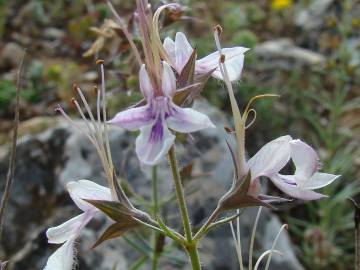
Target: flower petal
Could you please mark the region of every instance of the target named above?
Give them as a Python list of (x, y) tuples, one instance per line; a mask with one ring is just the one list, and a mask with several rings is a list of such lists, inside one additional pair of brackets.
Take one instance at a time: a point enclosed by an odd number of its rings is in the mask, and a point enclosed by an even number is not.
[(87, 224), (93, 217), (95, 213), (95, 211), (88, 211), (75, 217), (71, 219), (56, 227), (49, 228), (46, 233), (48, 240), (49, 244), (50, 243), (58, 244), (63, 243), (71, 239), (76, 239), (80, 233), (80, 232)]
[(177, 32), (175, 38), (175, 67), (176, 71), (180, 74), (184, 66), (187, 62), (193, 51), (193, 49), (186, 37), (182, 32)]
[(296, 168), (295, 175), (295, 180), (299, 183), (306, 181), (317, 171), (319, 164), (318, 157), (314, 149), (307, 144), (298, 139), (290, 141), (290, 156), (294, 163)]
[(151, 109), (149, 105), (145, 105), (145, 106), (130, 108), (116, 114), (114, 118), (108, 121), (109, 124), (112, 124), (117, 125), (126, 129), (133, 131), (138, 129), (142, 126), (149, 124), (149, 121), (153, 120), (152, 119), (152, 113)]
[(97, 184), (91, 181), (87, 180), (80, 180), (78, 181), (72, 181), (67, 184), (67, 189), (71, 197), (74, 202), (81, 210), (85, 211), (97, 209), (95, 207), (88, 203), (82, 199), (97, 200), (112, 200), (111, 193), (110, 189)]
[(162, 83), (162, 87), (163, 93), (167, 96), (171, 98), (174, 96), (176, 89), (176, 79), (174, 73), (172, 69), (167, 63), (163, 61), (163, 66)]
[(49, 257), (46, 265), (44, 269), (45, 270), (71, 270), (73, 269), (74, 259), (74, 243), (75, 239), (70, 239), (70, 240), (66, 242), (59, 248)]
[(158, 164), (167, 153), (174, 142), (175, 137), (169, 130), (165, 124), (165, 122), (160, 119), (153, 125), (149, 125), (141, 128), (140, 133), (136, 140), (136, 151), (137, 155), (141, 162), (147, 165), (154, 165)]
[(174, 104), (172, 104), (173, 111), (172, 109), (173, 114), (166, 119), (169, 128), (179, 132), (185, 133), (194, 132), (206, 128), (215, 128), (215, 125), (211, 121), (208, 116), (193, 109), (189, 108), (182, 108)]
[(139, 79), (140, 89), (146, 100), (148, 101), (152, 99), (154, 95), (154, 89), (152, 85), (144, 64), (143, 64), (140, 69), (139, 74)]
[(317, 173), (313, 174), (311, 178), (307, 181), (302, 184), (300, 184), (301, 188), (308, 189), (318, 189), (326, 186), (330, 184), (338, 178), (340, 177), (340, 175), (336, 175), (325, 173), (315, 172)]
[[(228, 73), (230, 81), (234, 81), (239, 79), (243, 68), (244, 57), (244, 53), (250, 49), (242, 47), (234, 47), (232, 48), (222, 48), (222, 52), (225, 56), (225, 63)], [(219, 67), (219, 63), (220, 55), (218, 51), (216, 51), (207, 56), (196, 61), (195, 72), (201, 74), (209, 72), (211, 70), (215, 69), (212, 75), (215, 78), (223, 80), (221, 72)]]
[[(284, 179), (282, 179), (282, 175), (277, 174), (279, 175), (274, 175), (270, 178), (273, 183), (277, 187), (285, 193), (294, 198), (297, 198), (303, 200), (315, 200), (323, 198), (328, 196), (313, 191), (311, 190), (305, 189), (300, 187), (295, 184), (287, 183), (289, 182)], [(287, 178), (289, 177), (288, 175)]]
[(270, 142), (265, 145), (249, 160), (247, 164), (251, 172), (252, 179), (255, 179), (261, 176), (266, 176), (270, 177), (275, 174), (276, 174), (286, 165), (290, 158), (290, 148), (289, 143), (291, 140), (291, 136), (287, 135), (278, 138)]
[(163, 43), (163, 46), (170, 59), (172, 62), (172, 64), (175, 64), (176, 55), (175, 52), (175, 43), (171, 38), (167, 37), (166, 37)]

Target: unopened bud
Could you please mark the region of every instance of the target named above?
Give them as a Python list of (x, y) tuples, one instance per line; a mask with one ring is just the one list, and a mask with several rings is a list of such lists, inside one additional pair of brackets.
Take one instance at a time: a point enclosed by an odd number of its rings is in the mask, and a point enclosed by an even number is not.
[(214, 27), (214, 32), (215, 32), (220, 36), (221, 35), (223, 30), (222, 29), (222, 28), (219, 24)]
[(96, 62), (97, 65), (101, 65), (104, 64), (104, 60), (100, 59), (97, 59)]
[(94, 85), (93, 88), (94, 93), (97, 94), (99, 90), (97, 85)]

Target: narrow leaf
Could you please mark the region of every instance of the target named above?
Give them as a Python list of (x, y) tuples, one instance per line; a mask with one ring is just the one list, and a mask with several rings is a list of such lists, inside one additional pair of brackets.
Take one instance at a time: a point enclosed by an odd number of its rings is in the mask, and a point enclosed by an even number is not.
[(122, 203), (114, 201), (91, 200), (85, 200), (97, 208), (108, 216), (112, 219), (117, 222), (122, 222), (126, 220), (132, 219), (132, 215), (131, 210), (122, 204)]
[(95, 243), (92, 248), (96, 247), (105, 241), (108, 240), (122, 236), (123, 234), (139, 225), (139, 223), (133, 219), (128, 219), (130, 220), (124, 220), (124, 222), (121, 222), (115, 223), (109, 226), (105, 231)]

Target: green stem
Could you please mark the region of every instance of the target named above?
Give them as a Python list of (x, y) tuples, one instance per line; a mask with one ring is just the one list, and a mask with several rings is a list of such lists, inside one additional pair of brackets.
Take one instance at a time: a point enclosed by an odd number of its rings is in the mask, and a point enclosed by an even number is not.
[(180, 211), (184, 228), (186, 241), (185, 245), (184, 245), (189, 257), (193, 270), (201, 270), (201, 267), (197, 247), (197, 241), (193, 239), (192, 233), (189, 216), (187, 208), (185, 199), (184, 192), (178, 167), (177, 165), (174, 146), (173, 145), (170, 149), (168, 154), (169, 162), (172, 172), (178, 204)]
[(191, 243), (192, 241), (192, 235), (189, 216), (186, 204), (183, 187), (181, 181), (181, 179), (176, 160), (174, 146), (172, 146), (169, 151), (168, 155), (170, 166), (172, 171), (175, 188), (176, 194), (181, 215), (186, 238), (187, 242)]
[(156, 217), (158, 213), (158, 199), (157, 182), (157, 168), (158, 167), (154, 166), (152, 168), (152, 195), (153, 211), (154, 217)]
[(197, 243), (195, 243), (192, 245), (187, 247), (187, 252), (189, 256), (191, 264), (193, 270), (201, 270), (201, 266), (199, 256), (197, 247)]
[[(158, 206), (157, 177), (157, 167), (153, 165), (152, 170), (152, 201), (153, 213), (154, 217), (157, 217), (158, 213)], [(158, 249), (158, 245), (159, 233), (155, 231), (153, 231), (153, 236), (152, 242), (153, 246), (152, 263), (152, 270), (157, 270), (158, 268), (158, 260), (161, 253), (160, 249), (159, 251)]]

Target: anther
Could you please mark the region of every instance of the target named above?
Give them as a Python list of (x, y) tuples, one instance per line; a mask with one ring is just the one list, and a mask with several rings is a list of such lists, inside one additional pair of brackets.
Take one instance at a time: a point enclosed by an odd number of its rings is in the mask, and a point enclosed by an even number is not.
[(73, 93), (76, 94), (77, 92), (78, 85), (75, 83), (73, 83), (72, 88)]
[(218, 24), (219, 25), (214, 26), (214, 33), (215, 31), (218, 35), (219, 37), (221, 35), (223, 30), (222, 31), (222, 27)]
[(104, 60), (100, 59), (97, 59), (96, 62), (97, 65), (101, 65), (104, 64)]
[(223, 54), (221, 54), (220, 58), (220, 62), (223, 63), (225, 62), (225, 55)]

